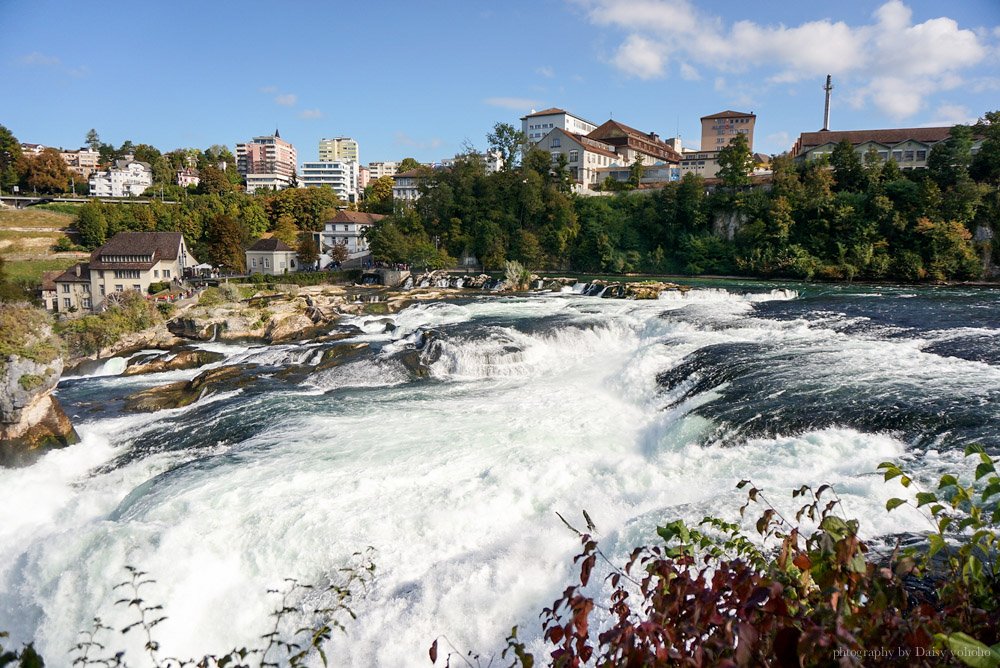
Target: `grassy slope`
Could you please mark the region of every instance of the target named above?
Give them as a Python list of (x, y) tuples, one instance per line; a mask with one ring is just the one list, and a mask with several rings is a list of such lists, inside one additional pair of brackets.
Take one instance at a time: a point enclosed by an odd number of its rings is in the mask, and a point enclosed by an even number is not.
[(6, 260), (5, 272), (12, 281), (22, 279), (38, 283), (44, 271), (64, 269), (86, 257), (87, 253), (54, 253), (51, 248), (56, 242), (76, 220), (75, 216), (67, 213), (30, 207), (22, 210), (0, 208), (0, 252)]

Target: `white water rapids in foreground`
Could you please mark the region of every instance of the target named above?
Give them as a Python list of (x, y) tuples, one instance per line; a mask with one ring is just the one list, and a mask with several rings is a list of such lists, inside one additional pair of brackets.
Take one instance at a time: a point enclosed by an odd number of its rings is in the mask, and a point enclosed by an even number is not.
[[(51, 666), (69, 665), (68, 651), (95, 615), (116, 628), (133, 621), (112, 590), (128, 564), (140, 567), (158, 582), (145, 593), (169, 617), (156, 631), (166, 656), (194, 656), (254, 643), (268, 630), (274, 601), (263, 593), (289, 577), (316, 582), (368, 546), (375, 547), (376, 579), (354, 608), (359, 616), (330, 645), (331, 666), (427, 666), (427, 647), (442, 633), (461, 651), (496, 654), (514, 623), (536, 652), (540, 651), (538, 614), (569, 584), (579, 540), (562, 525), (556, 511), (582, 526), (581, 510), (592, 515), (605, 551), (622, 560), (636, 545), (655, 542), (657, 524), (714, 514), (733, 520), (743, 498), (733, 485), (747, 477), (784, 501), (798, 484), (835, 484), (850, 512), (875, 534), (925, 528), (917, 515), (884, 513), (884, 502), (897, 492), (872, 473), (880, 461), (902, 457), (906, 445), (890, 434), (833, 427), (794, 436), (754, 439), (735, 447), (695, 445), (708, 422), (686, 412), (714, 395), (705, 392), (669, 409), (655, 377), (703, 345), (736, 341), (829, 347), (836, 367), (829, 373), (898, 374), (906, 381), (929, 369), (945, 386), (974, 367), (997, 382), (995, 367), (922, 353), (912, 340), (864, 340), (800, 320), (778, 321), (751, 317), (754, 301), (795, 298), (785, 291), (745, 296), (718, 290), (699, 290), (650, 302), (606, 300), (568, 295), (414, 306), (394, 316), (395, 334), (360, 317), (366, 340), (401, 339), (383, 349), (387, 356), (418, 328), (482, 320), (489, 328), (480, 339), (445, 339), (431, 380), (413, 383), (400, 368), (370, 358), (322, 372), (286, 392), (255, 396), (234, 410), (270, 413), (268, 427), (245, 441), (153, 454), (108, 471), (98, 469), (155, 430), (173, 429), (191, 409), (83, 421), (80, 444), (50, 454), (26, 470), (0, 470), (0, 624), (18, 643), (33, 639)], [(138, 633), (110, 641), (135, 665), (144, 665)], [(283, 352), (213, 345), (239, 360)], [(559, 316), (556, 324), (526, 332), (514, 323)], [(107, 377), (93, 382), (150, 384), (157, 379)], [(685, 309), (683, 320), (658, 317), (672, 309)], [(924, 458), (956, 461), (954, 454), (929, 452)], [(306, 400), (318, 402), (310, 413), (292, 410)]]

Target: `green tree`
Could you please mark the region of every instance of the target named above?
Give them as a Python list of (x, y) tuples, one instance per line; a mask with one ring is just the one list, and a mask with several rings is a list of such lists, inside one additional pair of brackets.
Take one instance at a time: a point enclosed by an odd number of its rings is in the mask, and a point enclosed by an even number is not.
[(956, 125), (951, 128), (948, 139), (935, 145), (932, 149), (927, 162), (928, 175), (943, 189), (953, 186), (968, 175), (969, 167), (972, 161), (972, 155), (971, 151), (974, 137), (972, 128), (964, 125)]
[(371, 213), (383, 214), (384, 215), (392, 213), (393, 205), (392, 189), (394, 182), (391, 176), (383, 176), (372, 181), (366, 186), (362, 203), (362, 210)]
[(401, 161), (397, 167), (397, 174), (399, 174), (419, 168), (421, 165), (417, 160), (411, 157), (406, 157)]
[(294, 247), (300, 231), (294, 219), (291, 215), (285, 214), (278, 218), (277, 222), (274, 229), (274, 237), (288, 245)]
[(93, 151), (98, 152), (101, 146), (101, 141), (96, 129), (92, 128), (87, 133), (85, 139), (85, 145), (89, 147)]
[(501, 162), (501, 172), (507, 172), (514, 170), (520, 163), (520, 159), (527, 141), (524, 133), (507, 123), (498, 123), (493, 126), (493, 131), (487, 135), (488, 150), (489, 154), (498, 155)]
[(199, 183), (197, 187), (198, 194), (220, 194), (232, 191), (232, 186), (225, 174), (214, 165), (207, 164), (199, 171)]
[(9, 129), (0, 124), (0, 189), (9, 190), (19, 182), (18, 167), (22, 152), (19, 142)]
[(830, 163), (834, 171), (835, 191), (860, 192), (866, 188), (865, 173), (861, 162), (850, 140), (845, 138), (834, 147), (830, 157)]
[(970, 169), (970, 174), (978, 181), (991, 183), (995, 185), (1000, 185), (1000, 111), (992, 111), (986, 113), (977, 123), (974, 128), (976, 134), (983, 137), (980, 149), (973, 159)]
[(633, 189), (637, 189), (639, 186), (643, 177), (645, 169), (642, 160), (642, 156), (637, 153), (633, 162), (630, 167), (628, 184)]
[(246, 271), (245, 260), (245, 247), (249, 236), (245, 228), (238, 220), (231, 216), (223, 213), (212, 218), (207, 227), (207, 247), (210, 259), (213, 264), (235, 273), (242, 273)]
[(742, 188), (750, 185), (751, 181), (750, 177), (753, 167), (753, 160), (746, 135), (738, 134), (719, 152), (718, 160), (719, 168), (717, 175), (725, 187), (732, 189)]
[(68, 190), (70, 180), (73, 176), (57, 149), (47, 148), (39, 154), (31, 157), (22, 156), (20, 161), (21, 177), (22, 183), (29, 189), (44, 193), (60, 193)]
[(76, 225), (82, 245), (86, 248), (93, 250), (104, 244), (107, 239), (108, 223), (103, 211), (103, 205), (95, 200), (81, 206)]

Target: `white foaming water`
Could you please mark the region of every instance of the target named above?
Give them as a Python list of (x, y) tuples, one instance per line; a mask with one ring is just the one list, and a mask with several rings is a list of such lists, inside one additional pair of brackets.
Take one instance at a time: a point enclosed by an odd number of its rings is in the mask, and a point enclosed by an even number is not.
[[(12, 629), (15, 641), (34, 639), (47, 656), (61, 657), (96, 614), (116, 628), (132, 621), (125, 611), (110, 604), (126, 563), (140, 566), (159, 582), (147, 594), (168, 614), (157, 635), (168, 654), (189, 656), (255, 642), (266, 630), (273, 604), (263, 593), (288, 577), (318, 582), (367, 545), (376, 547), (377, 579), (367, 596), (353, 607), (359, 616), (328, 648), (333, 666), (426, 666), (426, 648), (443, 633), (461, 650), (495, 652), (512, 625), (538, 650), (538, 613), (565, 588), (578, 544), (554, 513), (574, 519), (586, 508), (597, 524), (607, 552), (622, 561), (635, 545), (656, 541), (655, 526), (679, 517), (695, 522), (708, 513), (732, 519), (742, 498), (734, 484), (748, 477), (780, 499), (800, 484), (834, 483), (848, 508), (873, 535), (924, 528), (922, 517), (902, 512), (885, 515), (884, 500), (896, 493), (872, 473), (880, 461), (904, 457), (906, 445), (893, 436), (834, 427), (798, 435), (753, 439), (737, 447), (697, 446), (708, 421), (687, 412), (711, 394), (706, 392), (666, 411), (655, 377), (698, 348), (715, 343), (753, 342), (821, 351), (802, 373), (853, 374), (859, 383), (876, 378), (957, 389), (972, 370), (987, 384), (1000, 381), (995, 367), (925, 354), (917, 341), (860, 340), (798, 320), (774, 321), (752, 318), (753, 302), (796, 297), (789, 291), (740, 296), (720, 290), (696, 290), (651, 301), (601, 300), (570, 295), (414, 306), (390, 317), (398, 331), (383, 334), (385, 322), (354, 322), (387, 342), (382, 354), (313, 374), (299, 396), (249, 398), (239, 410), (269, 412), (262, 431), (224, 451), (157, 454), (99, 474), (93, 468), (141, 442), (142, 436), (183, 421), (184, 411), (100, 420), (81, 427), (84, 443), (47, 456), (26, 471), (0, 471), (0, 627)], [(466, 328), (435, 340), (442, 354), (431, 366), (432, 380), (413, 384), (391, 357), (422, 331), (454, 325)], [(237, 352), (245, 362), (298, 363), (303, 346)], [(134, 665), (143, 665), (139, 638), (116, 639)], [(510, 324), (556, 316), (558, 324), (535, 331)], [(336, 396), (309, 396), (334, 389), (345, 390)], [(699, 327), (700, 318), (727, 326)]]

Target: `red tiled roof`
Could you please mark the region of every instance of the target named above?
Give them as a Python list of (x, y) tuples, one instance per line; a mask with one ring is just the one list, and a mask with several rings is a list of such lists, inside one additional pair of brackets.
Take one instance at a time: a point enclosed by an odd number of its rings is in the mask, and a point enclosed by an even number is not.
[(552, 115), (556, 114), (569, 113), (564, 110), (559, 108), (549, 108), (541, 111), (535, 112), (528, 114), (521, 118), (528, 118), (538, 116)]
[(65, 272), (58, 270), (55, 271), (49, 271), (43, 272), (41, 289), (44, 291), (55, 291), (55, 280)]
[(753, 113), (740, 112), (729, 110), (701, 117), (702, 120), (711, 119), (745, 117), (756, 117)]
[(848, 139), (854, 145), (861, 144), (869, 141), (884, 144), (893, 145), (909, 140), (913, 140), (924, 143), (934, 143), (948, 139), (951, 127), (926, 127), (924, 128), (909, 128), (843, 131), (819, 131), (802, 133), (795, 145), (793, 154), (797, 155), (810, 148), (830, 143), (838, 143), (844, 139)]
[(609, 120), (588, 134), (587, 137), (617, 146), (626, 145), (633, 149), (646, 154), (672, 162), (677, 162), (682, 158), (674, 149), (658, 138), (614, 120)]

